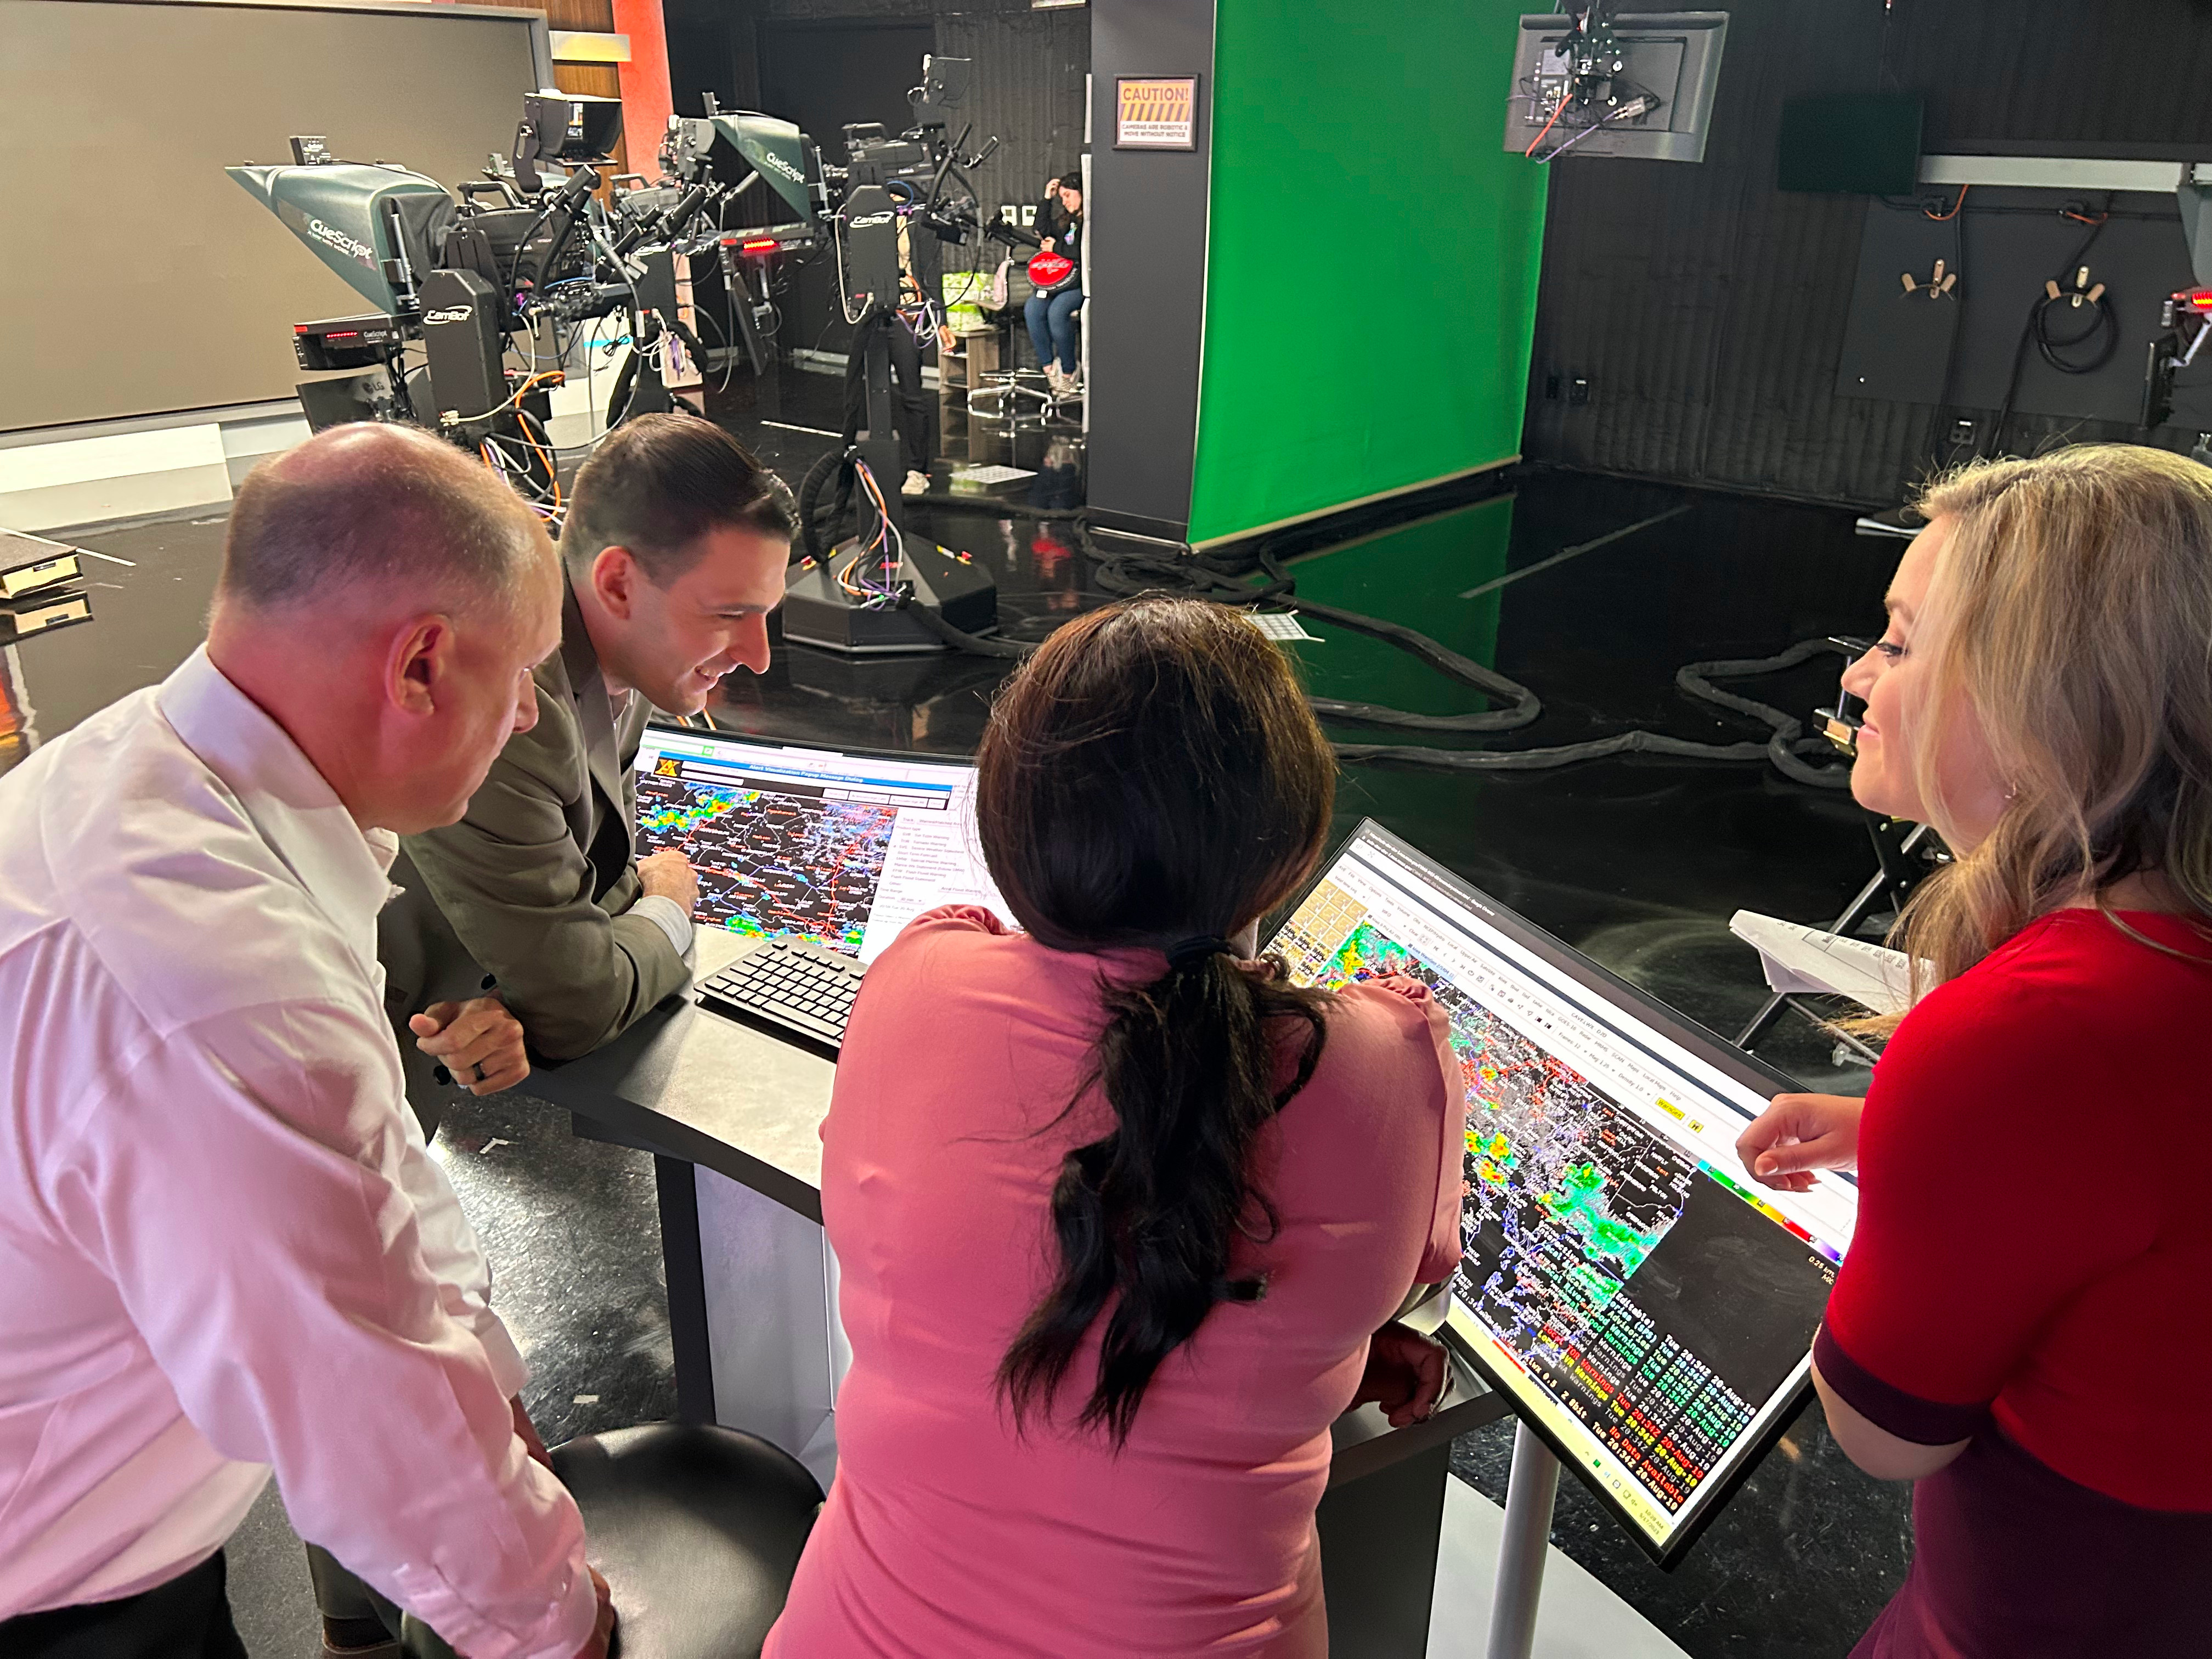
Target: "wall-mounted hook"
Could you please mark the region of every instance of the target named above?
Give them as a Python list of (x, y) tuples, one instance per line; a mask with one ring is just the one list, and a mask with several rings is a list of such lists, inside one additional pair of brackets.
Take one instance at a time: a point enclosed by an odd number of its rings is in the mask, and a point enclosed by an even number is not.
[(1940, 299), (1951, 292), (1958, 280), (1956, 271), (1947, 271), (1945, 261), (1939, 258), (1935, 261), (1931, 276), (1923, 283), (1910, 272), (1900, 273), (1900, 279), (1904, 293), (1908, 296), (1921, 295), (1931, 300)]

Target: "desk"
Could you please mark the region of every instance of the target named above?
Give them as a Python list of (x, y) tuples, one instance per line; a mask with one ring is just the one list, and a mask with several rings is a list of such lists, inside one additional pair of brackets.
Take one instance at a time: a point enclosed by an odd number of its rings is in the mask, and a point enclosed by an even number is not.
[[(821, 1227), (819, 1124), (828, 1108), (835, 1068), (831, 1060), (762, 1031), (675, 1000), (594, 1055), (532, 1075), (531, 1092), (573, 1113), (579, 1133), (646, 1150), (655, 1155), (680, 1416), (754, 1432), (793, 1453), (828, 1487), (836, 1468), (835, 1400), (851, 1355), (836, 1315), (837, 1267)], [(1334, 1650), (1370, 1659), (1419, 1659), (1425, 1653), (1450, 1443), (1455, 1436), (1505, 1414), (1504, 1401), (1455, 1365), (1452, 1387), (1429, 1422), (1393, 1431), (1372, 1405), (1348, 1413), (1334, 1426), (1331, 1480), (1318, 1518)], [(708, 975), (752, 945), (722, 930), (698, 930), (696, 975)]]

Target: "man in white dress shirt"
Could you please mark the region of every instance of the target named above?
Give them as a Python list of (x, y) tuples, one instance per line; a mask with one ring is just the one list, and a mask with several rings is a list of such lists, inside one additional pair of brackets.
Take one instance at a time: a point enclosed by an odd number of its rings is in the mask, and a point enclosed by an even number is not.
[(394, 838), (458, 818), (507, 736), (536, 718), (531, 669), (559, 644), (561, 590), (553, 550), (534, 517), (487, 472), (437, 439), (388, 427), (329, 431), (254, 472), (237, 495), (207, 643), (161, 686), (131, 695), (35, 754), (0, 789), (0, 1653), (214, 1658), (240, 1654), (224, 1595), (222, 1545), (274, 1472), (295, 1526), (472, 1659), (560, 1659), (604, 1653), (612, 1622), (573, 1500), (532, 1454), (519, 1351), (489, 1303), (487, 1264), (404, 1100), (375, 951)]

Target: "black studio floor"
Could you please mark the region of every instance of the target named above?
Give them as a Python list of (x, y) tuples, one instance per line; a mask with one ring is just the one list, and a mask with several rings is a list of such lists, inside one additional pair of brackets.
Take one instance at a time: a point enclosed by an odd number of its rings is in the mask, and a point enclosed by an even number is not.
[[(1546, 704), (1541, 721), (1490, 746), (1544, 747), (1640, 726), (1720, 743), (1764, 735), (1755, 726), (1694, 703), (1674, 688), (1674, 670), (1690, 660), (1772, 654), (1796, 640), (1873, 627), (1898, 544), (1854, 537), (1851, 514), (1528, 469), (1505, 495), (1300, 558), (1292, 570), (1310, 596), (1418, 627), (1534, 688)], [(1821, 922), (1840, 909), (1873, 867), (1864, 824), (1846, 797), (1788, 782), (1767, 767), (1638, 757), (1532, 773), (1471, 776), (1347, 767), (1339, 788), (1339, 833), (1370, 816), (1636, 983), (1716, 1030), (1734, 1032), (1763, 1000), (1755, 956), (1726, 931), (1735, 908)], [(673, 1413), (673, 1389), (650, 1164), (644, 1154), (573, 1137), (564, 1115), (520, 1092), (456, 1108), (438, 1145), (495, 1267), (498, 1300), (535, 1370), (526, 1399), (549, 1440)], [(1909, 1552), (1908, 1491), (1870, 1482), (1845, 1464), (1810, 1407), (1680, 1568), (1657, 1571), (1571, 1479), (1561, 1491), (1553, 1539), (1697, 1659), (1840, 1659), (1901, 1579)], [(128, 690), (156, 681), (197, 643), (219, 555), (222, 520), (204, 518), (76, 532), (90, 550), (96, 623), (25, 642), (12, 653), (14, 686), (39, 738), (52, 738)], [(957, 656), (861, 664), (780, 647), (769, 674), (730, 684), (713, 714), (726, 728), (792, 740), (961, 753), (972, 750), (1005, 664)], [(1088, 602), (1086, 558), (1066, 524), (931, 503), (919, 524), (992, 569), (1008, 629), (1027, 638)], [(273, 1491), (233, 1541), (233, 1592), (254, 1659), (307, 1659), (317, 1651), (304, 1565)], [(1314, 623), (1323, 642), (1292, 647), (1316, 693), (1441, 714), (1479, 708), (1475, 696), (1382, 644)], [(794, 482), (832, 441), (839, 386), (822, 375), (788, 375), (771, 425), (743, 398), (716, 411)], [(1809, 1025), (1790, 1022), (1761, 1045), (1765, 1056), (1814, 1086), (1863, 1087)], [(1454, 1469), (1490, 1498), (1501, 1498), (1512, 1436), (1504, 1423), (1465, 1437)], [(1833, 689), (1833, 658), (1745, 689), (1800, 714)], [(1025, 468), (1069, 457), (1039, 438), (1014, 445), (1006, 458)], [(1563, 560), (1556, 555), (1672, 511), (1660, 521)], [(1347, 727), (1346, 742), (1385, 740)]]

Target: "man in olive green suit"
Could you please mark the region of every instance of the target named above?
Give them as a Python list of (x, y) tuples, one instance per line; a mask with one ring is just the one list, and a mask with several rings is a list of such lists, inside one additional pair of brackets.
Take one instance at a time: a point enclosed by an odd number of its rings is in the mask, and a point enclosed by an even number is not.
[(649, 712), (696, 714), (720, 678), (741, 665), (760, 673), (769, 659), (765, 616), (781, 600), (793, 526), (787, 491), (726, 433), (693, 416), (662, 415), (637, 418), (607, 436), (576, 478), (560, 544), (568, 586), (561, 648), (534, 669), (539, 720), (511, 739), (458, 824), (406, 839), (391, 879), (405, 890), (382, 913), (379, 951), (412, 1100), (428, 1134), (455, 1085), (481, 1095), (520, 1082), (532, 1060), (575, 1059), (613, 1038), (688, 980), (696, 879), (678, 853), (636, 857), (634, 761)]

